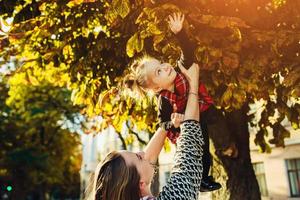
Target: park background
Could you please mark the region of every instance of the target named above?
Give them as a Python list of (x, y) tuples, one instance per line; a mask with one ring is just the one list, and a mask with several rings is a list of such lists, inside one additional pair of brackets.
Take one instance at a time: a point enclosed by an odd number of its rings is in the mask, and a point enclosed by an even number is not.
[[(230, 131), (226, 133), (214, 126), (210, 127), (214, 165), (212, 172), (222, 184), (222, 190), (208, 194), (200, 194), (205, 198), (223, 200), (300, 199), (300, 141), (299, 137), (300, 111), (300, 0), (294, 0), (93, 0), (0, 0), (0, 162), (0, 199), (81, 199), (88, 177), (96, 165), (107, 152), (113, 149), (139, 150), (148, 142), (157, 127), (157, 107), (155, 95), (138, 99), (124, 88), (121, 83), (134, 59), (146, 53), (152, 55), (159, 56), (164, 61), (174, 64), (180, 55), (180, 45), (168, 27), (166, 17), (175, 12), (185, 13), (184, 29), (197, 46), (194, 54), (201, 67), (201, 80), (207, 87), (214, 100), (219, 112), (224, 115)], [(160, 160), (160, 176), (156, 177), (153, 189), (154, 193), (163, 185), (170, 169), (174, 147), (166, 140), (164, 152)]]

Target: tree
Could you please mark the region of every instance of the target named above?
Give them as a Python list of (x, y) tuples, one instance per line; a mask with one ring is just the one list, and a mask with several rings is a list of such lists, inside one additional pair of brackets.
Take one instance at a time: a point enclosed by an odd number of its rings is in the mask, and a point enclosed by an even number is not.
[[(1, 40), (2, 58), (9, 58), (13, 55), (24, 63), (21, 69), (30, 69), (34, 71), (42, 69), (50, 71), (49, 81), (73, 88), (73, 103), (86, 105), (86, 114), (100, 114), (105, 118), (102, 128), (111, 123), (117, 129), (128, 120), (140, 128), (153, 132), (156, 126), (155, 109), (155, 101), (148, 98), (137, 101), (122, 93), (120, 82), (133, 58), (145, 52), (160, 56), (166, 61), (174, 63), (180, 52), (178, 42), (168, 29), (167, 23), (164, 19), (171, 13), (180, 11), (186, 14), (185, 29), (198, 46), (194, 53), (201, 66), (201, 80), (207, 85), (217, 105), (233, 127), (229, 135), (223, 135), (216, 127), (212, 127), (212, 139), (216, 147), (220, 152), (219, 156), (229, 177), (228, 184), (232, 199), (259, 199), (259, 192), (251, 164), (249, 149), (249, 134), (247, 123), (259, 128), (254, 142), (261, 147), (262, 152), (270, 152), (269, 143), (284, 147), (284, 138), (289, 137), (289, 132), (279, 123), (287, 116), (294, 129), (299, 129), (299, 95), (300, 91), (299, 54), (300, 25), (298, 18), (300, 5), (299, 1), (285, 0), (252, 0), (238, 1), (191, 0), (183, 1), (175, 0), (141, 1), (117, 0), (107, 1), (101, 0), (37, 1), (15, 2), (1, 1), (1, 12), (3, 17), (13, 16), (14, 20), (11, 29)], [(265, 100), (265, 108), (258, 123), (254, 123), (251, 116), (247, 116), (248, 105), (260, 99)], [(222, 154), (233, 146), (238, 149), (239, 155), (237, 159), (228, 158)], [(267, 127), (273, 128), (274, 139), (266, 141)], [(276, 123), (271, 123), (268, 118), (276, 113), (279, 113)], [(233, 189), (238, 183), (240, 190)]]
[(74, 120), (79, 109), (73, 106), (70, 100), (70, 94), (67, 90), (52, 86), (46, 82), (37, 86), (24, 82), (23, 76), (27, 73), (17, 73), (7, 81), (7, 76), (2, 80), (0, 88), (1, 90), (0, 135), (1, 139), (0, 144), (1, 150), (0, 167), (3, 173), (0, 176), (0, 182), (9, 182), (14, 189), (11, 191), (12, 199), (24, 199), (29, 195), (34, 198), (39, 199), (46, 199), (46, 194), (55, 195), (62, 193), (59, 197), (79, 197), (80, 180), (79, 173), (81, 165), (81, 153), (79, 147), (80, 142), (78, 134), (62, 127), (62, 121)]

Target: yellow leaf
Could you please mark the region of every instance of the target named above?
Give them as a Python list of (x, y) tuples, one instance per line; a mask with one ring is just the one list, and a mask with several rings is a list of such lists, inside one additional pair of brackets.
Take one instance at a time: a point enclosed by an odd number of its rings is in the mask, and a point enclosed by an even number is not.
[(218, 57), (216, 58), (222, 57), (222, 51), (219, 49), (214, 48), (210, 48), (209, 50), (209, 54), (214, 57)]
[(129, 0), (113, 0), (112, 3), (113, 8), (116, 12), (119, 15), (123, 18), (125, 18), (128, 14), (130, 11), (130, 5)]
[(147, 31), (154, 35), (158, 35), (162, 33), (161, 29), (160, 31), (159, 29), (155, 23), (148, 23)]
[(232, 93), (232, 87), (227, 87), (227, 89), (223, 94), (221, 98), (221, 103), (223, 107), (228, 107), (229, 104), (230, 106), (230, 102), (233, 94)]
[(171, 147), (170, 142), (167, 138), (167, 140), (165, 140), (164, 145), (164, 149), (166, 153), (167, 151), (167, 153), (171, 151)]
[(164, 34), (159, 34), (161, 35), (155, 35), (153, 38), (153, 45), (155, 50), (158, 50), (158, 44), (162, 41), (164, 41), (162, 40), (166, 37), (165, 36)]
[(233, 98), (237, 100), (237, 102), (241, 103), (245, 102), (246, 98), (246, 92), (243, 90), (239, 88), (238, 88), (234, 90), (233, 93)]
[(34, 76), (31, 75), (27, 73), (27, 77), (29, 81), (31, 84), (37, 86), (35, 85), (39, 85), (39, 83), (38, 79)]
[(69, 1), (67, 5), (70, 9), (71, 8), (82, 3), (84, 0), (71, 0), (73, 1)]
[(144, 46), (144, 40), (139, 38), (139, 37), (138, 33), (135, 33), (128, 41), (126, 46), (126, 50), (127, 54), (129, 57), (133, 57), (136, 51), (137, 52), (141, 52)]

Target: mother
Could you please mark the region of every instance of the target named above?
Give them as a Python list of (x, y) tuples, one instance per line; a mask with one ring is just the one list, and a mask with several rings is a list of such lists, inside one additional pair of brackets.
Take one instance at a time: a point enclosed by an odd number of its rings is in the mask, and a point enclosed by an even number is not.
[(155, 197), (151, 194), (150, 187), (154, 174), (156, 161), (164, 143), (166, 137), (166, 133), (163, 129), (158, 129), (146, 147), (145, 152), (136, 153), (125, 151), (114, 151), (108, 154), (104, 160), (97, 167), (92, 185), (92, 189), (87, 199), (94, 200), (145, 200), (160, 199), (193, 200), (197, 199), (200, 188), (202, 169), (202, 163), (201, 159), (202, 153), (203, 138), (199, 121), (198, 91), (199, 79), (199, 66), (195, 63), (187, 70), (181, 67), (181, 70), (187, 78), (190, 85), (190, 91), (188, 97), (187, 107), (184, 115), (176, 113), (172, 113), (172, 119), (182, 121), (181, 126), (181, 134), (178, 140), (177, 149), (175, 156), (175, 164), (172, 170), (170, 178), (157, 197)]

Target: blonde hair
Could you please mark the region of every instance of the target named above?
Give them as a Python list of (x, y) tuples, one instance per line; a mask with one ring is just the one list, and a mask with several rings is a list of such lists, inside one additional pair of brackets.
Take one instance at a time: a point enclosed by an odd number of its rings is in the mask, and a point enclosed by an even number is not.
[(145, 63), (149, 61), (151, 59), (155, 59), (155, 58), (148, 56), (143, 56), (143, 57), (133, 62), (134, 63), (130, 66), (130, 70), (129, 74), (126, 75), (123, 82), (125, 87), (131, 90), (133, 93), (140, 97), (145, 97), (149, 91), (147, 90), (151, 81), (148, 78), (145, 71)]

